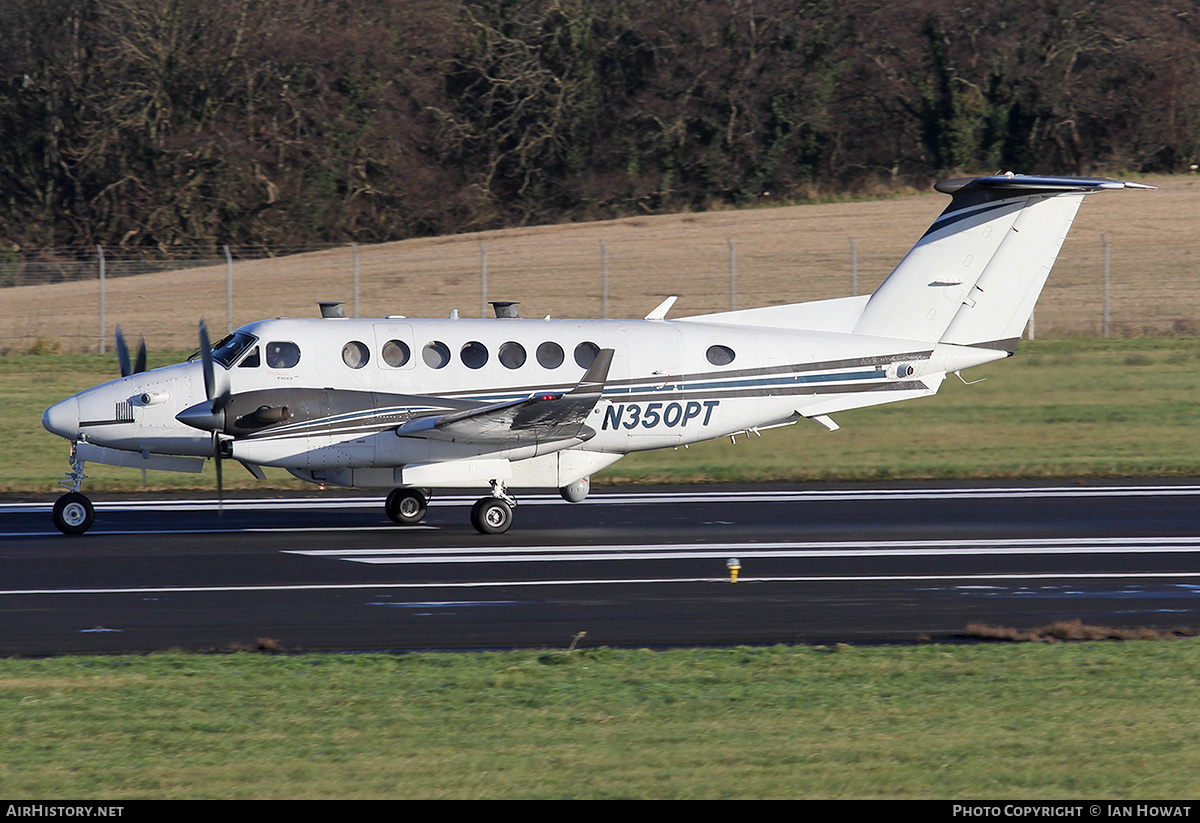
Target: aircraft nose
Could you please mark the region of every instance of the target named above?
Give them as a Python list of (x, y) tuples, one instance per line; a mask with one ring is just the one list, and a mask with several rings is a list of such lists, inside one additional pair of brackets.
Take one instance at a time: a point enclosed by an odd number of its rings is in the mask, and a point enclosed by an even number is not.
[(71, 397), (52, 406), (45, 411), (42, 418), (43, 426), (50, 432), (69, 440), (74, 440), (78, 439), (80, 415), (78, 397)]

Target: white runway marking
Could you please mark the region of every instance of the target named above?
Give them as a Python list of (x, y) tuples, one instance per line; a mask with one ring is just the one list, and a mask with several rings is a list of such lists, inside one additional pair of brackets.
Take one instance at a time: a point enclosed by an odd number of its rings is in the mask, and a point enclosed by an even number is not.
[[(1180, 497), (1200, 496), (1200, 485), (1142, 486), (958, 488), (758, 491), (644, 492), (596, 493), (580, 504), (567, 503), (557, 494), (524, 494), (519, 497), (520, 506), (622, 506), (691, 503), (704, 505), (725, 504), (961, 500), (1013, 500), (1075, 498)], [(222, 508), (231, 514), (261, 511), (319, 511), (376, 510), (382, 518), (383, 497), (336, 497), (237, 498), (225, 500)], [(326, 527), (312, 526), (254, 528), (225, 526), (217, 518), (210, 527), (199, 529), (148, 528), (142, 529), (110, 529), (100, 522), (89, 532), (94, 535), (233, 533), (262, 533), (394, 530), (437, 527), (424, 525), (417, 526), (371, 525)], [(217, 512), (220, 506), (214, 498), (93, 501), (98, 513), (140, 512)], [(32, 532), (5, 532), (5, 537), (24, 538), (59, 534), (48, 521), (52, 502), (0, 504), (0, 514), (43, 513), (47, 516), (46, 529)], [(431, 508), (471, 506), (480, 494), (434, 495), (429, 504)]]
[[(1146, 486), (956, 488), (763, 491), (635, 492), (596, 493), (580, 504), (569, 504), (556, 494), (522, 494), (517, 497), (521, 505), (542, 506), (642, 505), (668, 503), (729, 503), (839, 501), (981, 499), (1166, 497), (1200, 496), (1200, 485)], [(235, 498), (224, 500), (226, 511), (281, 510), (322, 510), (382, 508), (384, 497), (315, 497)], [(190, 499), (93, 501), (97, 511), (215, 511), (219, 502), (211, 498)], [(434, 495), (429, 504), (434, 507), (451, 506), (469, 506), (483, 494), (482, 489), (479, 494)], [(53, 502), (0, 504), (0, 512), (25, 513), (50, 512)]]
[[(1200, 553), (1200, 537), (1166, 538), (1113, 538), (1080, 540), (1060, 539), (1004, 540), (998, 539), (962, 540), (748, 543), (728, 542), (698, 545), (652, 544), (592, 547), (554, 546), (545, 547), (339, 550), (284, 551), (292, 555), (344, 560), (375, 565), (402, 564), (508, 563), (587, 560), (635, 562), (665, 559), (702, 559), (722, 563), (734, 555), (742, 561), (741, 584), (780, 582), (805, 583), (840, 582), (933, 582), (975, 586), (988, 581), (1097, 580), (1200, 580), (1200, 571), (1152, 572), (1098, 572), (886, 574), (753, 576), (746, 567), (746, 559), (795, 558), (952, 556), (1012, 554), (1065, 555), (1137, 553)], [(292, 591), (341, 591), (371, 589), (451, 589), (683, 583), (730, 583), (727, 575), (711, 577), (605, 578), (462, 582), (372, 582), (337, 584), (293, 584), (0, 590), (0, 596), (76, 594), (136, 594)]]
[(329, 557), (371, 565), (448, 563), (493, 563), (680, 559), (777, 558), (911, 557), (926, 556), (1129, 554), (1134, 553), (1200, 553), (1200, 537), (1152, 538), (1077, 538), (816, 542), (651, 544), (588, 546), (528, 546), (499, 548), (486, 546), (431, 548), (292, 550), (284, 553), (317, 557)]
[[(738, 584), (731, 584), (728, 577), (596, 579), (564, 580), (535, 580), (463, 582), (359, 583), (349, 584), (295, 584), (105, 588), (0, 590), (0, 596), (39, 595), (132, 595), (190, 593), (243, 593), (299, 591), (399, 590), (408, 589), (490, 589), (565, 587), (593, 585), (624, 585), (682, 583), (699, 583), (743, 586), (776, 582), (805, 583), (846, 582), (948, 582), (963, 581), (961, 585), (974, 584), (984, 581), (1061, 580), (1163, 580), (1200, 579), (1200, 571), (1192, 572), (1102, 573), (1072, 573), (941, 575), (888, 575), (739, 577)], [(497, 601), (503, 606), (509, 601)]]

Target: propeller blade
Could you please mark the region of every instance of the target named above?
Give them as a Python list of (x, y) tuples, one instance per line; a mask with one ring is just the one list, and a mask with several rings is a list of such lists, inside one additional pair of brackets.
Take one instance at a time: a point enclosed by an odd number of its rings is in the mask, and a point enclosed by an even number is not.
[(140, 340), (139, 346), (133, 370), (135, 374), (144, 372), (146, 370), (147, 350), (144, 335)]
[(200, 352), (202, 361), (205, 386), (206, 398), (210, 400), (214, 399), (215, 391), (215, 379), (212, 352), (205, 320), (201, 318), (199, 326), (199, 332)]
[(210, 402), (210, 410), (214, 415), (220, 413), (230, 400), (231, 395), (228, 385), (223, 386), (219, 394), (217, 388), (217, 377), (215, 372), (211, 346), (208, 336), (206, 322), (201, 318), (199, 329), (199, 333), (206, 397)]
[(132, 373), (128, 348), (120, 326), (118, 325), (115, 330), (115, 345), (119, 363), (120, 373), (122, 377), (128, 376)]

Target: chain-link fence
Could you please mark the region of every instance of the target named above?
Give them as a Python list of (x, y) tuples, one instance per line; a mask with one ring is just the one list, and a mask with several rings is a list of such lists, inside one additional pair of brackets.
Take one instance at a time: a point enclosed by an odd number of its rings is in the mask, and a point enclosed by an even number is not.
[[(194, 349), (197, 319), (204, 316), (214, 332), (264, 317), (317, 315), (316, 300), (342, 300), (350, 316), (482, 316), (487, 300), (517, 300), (523, 317), (640, 318), (670, 294), (681, 295), (671, 317), (837, 297), (873, 291), (940, 211), (945, 198), (922, 196), (889, 201), (636, 218), (593, 224), (539, 227), (365, 246), (218, 249), (153, 255), (101, 248), (6, 252), (0, 255), (0, 352), (111, 350), (114, 328), (120, 323), (127, 337), (145, 336), (152, 350)], [(1030, 332), (1038, 337), (1200, 335), (1200, 249), (1191, 227), (1198, 210), (1189, 200), (1140, 193), (1088, 198), (1037, 307)], [(1146, 216), (1147, 203), (1162, 214)]]

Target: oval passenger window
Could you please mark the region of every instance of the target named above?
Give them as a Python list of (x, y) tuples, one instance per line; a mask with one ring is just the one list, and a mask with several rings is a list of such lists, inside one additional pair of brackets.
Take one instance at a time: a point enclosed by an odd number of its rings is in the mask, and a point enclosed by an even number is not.
[(449, 363), (450, 357), (450, 352), (447, 346), (443, 343), (439, 341), (432, 341), (423, 347), (422, 356), (423, 360), (428, 367), (435, 369), (440, 369), (445, 367)]
[(407, 364), (411, 355), (409, 348), (403, 341), (393, 339), (384, 344), (381, 352), (383, 360), (387, 365), (393, 368), (399, 368)]
[(370, 355), (367, 346), (361, 342), (357, 341), (350, 341), (343, 346), (342, 353), (342, 358), (344, 363), (349, 367), (353, 369), (360, 369), (364, 367), (369, 360)]
[(543, 367), (547, 369), (553, 369), (561, 366), (565, 358), (564, 352), (561, 346), (551, 341), (547, 341), (539, 345), (536, 351), (537, 362)]
[(731, 348), (721, 345), (713, 345), (708, 348), (706, 355), (709, 362), (714, 365), (723, 366), (732, 363), (735, 358), (735, 353)]
[(500, 361), (506, 368), (513, 369), (520, 368), (525, 362), (527, 358), (526, 352), (523, 346), (515, 342), (506, 342), (500, 348), (498, 356)]
[(574, 354), (575, 363), (582, 368), (587, 369), (595, 359), (599, 352), (599, 348), (595, 343), (589, 342), (582, 342), (575, 347)]
[(464, 345), (460, 351), (460, 357), (464, 365), (472, 369), (478, 369), (483, 367), (487, 363), (489, 356), (487, 348), (481, 343), (477, 341), (471, 341)]

